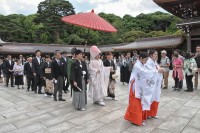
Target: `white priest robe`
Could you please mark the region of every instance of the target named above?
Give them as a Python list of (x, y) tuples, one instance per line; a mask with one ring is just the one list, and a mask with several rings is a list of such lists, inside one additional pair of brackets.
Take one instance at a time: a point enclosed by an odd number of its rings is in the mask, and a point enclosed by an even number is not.
[(149, 70), (138, 60), (134, 66), (131, 74), (130, 81), (134, 80), (135, 81), (133, 85), (129, 87), (133, 88), (132, 89), (132, 90), (135, 94), (135, 97), (141, 99), (142, 105), (143, 112), (145, 110), (150, 110), (151, 102), (152, 104), (152, 99), (154, 91), (156, 84), (157, 77), (158, 71), (156, 70)]
[[(88, 96), (93, 99), (93, 102), (97, 102), (103, 99), (107, 96), (107, 88), (109, 80), (110, 72), (110, 67), (104, 67), (102, 60), (100, 58), (99, 60), (93, 59), (92, 61), (91, 59), (89, 66), (89, 71), (88, 69), (90, 77), (89, 78), (89, 85)], [(98, 69), (100, 72), (101, 73), (97, 73)]]
[[(159, 102), (160, 101), (161, 89), (162, 82), (163, 76), (161, 73), (157, 73), (156, 76), (157, 77), (155, 89), (153, 90), (155, 90), (152, 98), (152, 103), (154, 101)], [(145, 67), (149, 70), (158, 70), (159, 67), (160, 69), (160, 67), (156, 61), (153, 61), (150, 57), (145, 65)]]

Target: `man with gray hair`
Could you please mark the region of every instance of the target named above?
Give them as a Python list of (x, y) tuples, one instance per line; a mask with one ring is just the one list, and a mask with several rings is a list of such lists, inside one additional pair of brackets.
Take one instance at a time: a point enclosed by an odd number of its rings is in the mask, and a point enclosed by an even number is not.
[(165, 72), (163, 74), (164, 81), (164, 85), (163, 89), (168, 89), (168, 80), (169, 74), (170, 68), (169, 70), (170, 64), (170, 60), (166, 55), (167, 53), (164, 49), (162, 52), (161, 50), (161, 54), (160, 67), (161, 67), (165, 69)]
[(32, 68), (32, 57), (28, 57), (27, 60), (27, 61), (24, 65), (24, 75), (26, 76), (27, 82), (27, 91), (29, 91), (31, 86), (31, 90), (34, 91), (34, 78)]
[(57, 101), (57, 91), (59, 91), (59, 101), (64, 101), (66, 100), (62, 98), (62, 94), (63, 84), (64, 77), (63, 64), (64, 66), (63, 62), (60, 61), (61, 57), (61, 55), (60, 51), (56, 50), (54, 56), (55, 56), (55, 60), (52, 63), (51, 68), (52, 74), (54, 85), (54, 101)]

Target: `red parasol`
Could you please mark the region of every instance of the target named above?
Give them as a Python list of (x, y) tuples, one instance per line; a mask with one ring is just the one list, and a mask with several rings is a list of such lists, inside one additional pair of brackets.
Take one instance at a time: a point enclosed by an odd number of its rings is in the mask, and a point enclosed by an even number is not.
[(67, 23), (73, 24), (79, 26), (89, 28), (95, 30), (103, 31), (108, 32), (117, 32), (117, 30), (110, 24), (102, 18), (94, 13), (94, 10), (93, 10), (90, 12), (86, 13), (82, 13), (68, 16), (62, 17), (62, 19), (61, 20)]

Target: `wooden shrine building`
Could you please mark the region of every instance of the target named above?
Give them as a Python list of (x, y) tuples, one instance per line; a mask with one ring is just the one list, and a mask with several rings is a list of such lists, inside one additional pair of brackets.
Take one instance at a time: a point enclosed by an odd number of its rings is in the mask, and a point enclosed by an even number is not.
[(185, 33), (187, 41), (187, 50), (193, 52), (195, 52), (195, 49), (197, 45), (200, 45), (200, 0), (153, 0), (154, 2), (167, 11), (172, 14), (182, 19), (182, 22), (177, 24), (177, 28), (182, 29)]

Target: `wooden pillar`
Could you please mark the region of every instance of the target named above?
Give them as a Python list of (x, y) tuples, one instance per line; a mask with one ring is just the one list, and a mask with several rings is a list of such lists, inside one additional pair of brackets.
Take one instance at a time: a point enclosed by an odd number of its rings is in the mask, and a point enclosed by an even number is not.
[(191, 33), (189, 31), (187, 34), (187, 51), (191, 52)]

